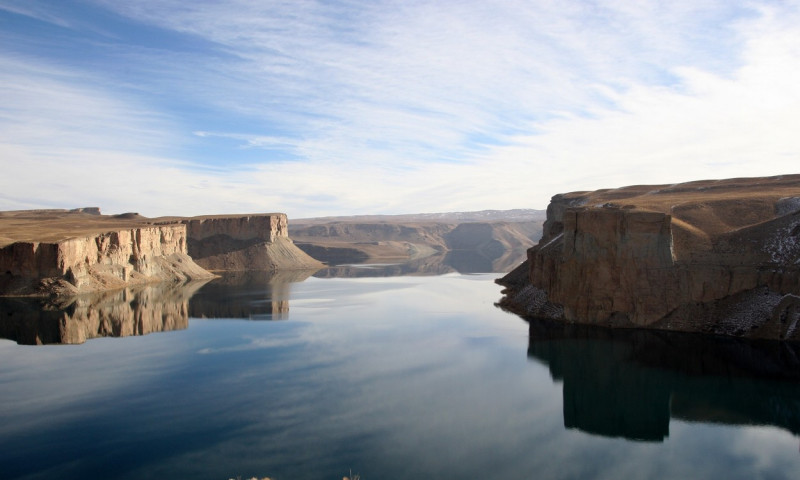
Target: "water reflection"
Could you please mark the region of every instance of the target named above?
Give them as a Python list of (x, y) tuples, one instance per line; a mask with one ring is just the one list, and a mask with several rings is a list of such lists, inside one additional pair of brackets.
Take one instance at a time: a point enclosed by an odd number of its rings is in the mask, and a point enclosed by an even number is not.
[(350, 264), (334, 265), (316, 272), (314, 276), (320, 278), (351, 278), (405, 276), (411, 275), (426, 276), (442, 275), (455, 272), (464, 274), (483, 273), (504, 273), (511, 270), (525, 260), (527, 254), (525, 249), (519, 249), (489, 254), (476, 250), (458, 250), (401, 263), (381, 264)]
[(0, 298), (0, 336), (24, 345), (67, 344), (80, 344), (90, 339), (102, 337), (121, 337), (184, 329), (188, 328), (188, 299), (206, 282), (205, 280), (181, 285), (165, 284), (142, 286), (71, 297), (45, 298)]
[(315, 271), (271, 272), (238, 272), (226, 274), (219, 278), (184, 284), (163, 284), (142, 286), (70, 297), (42, 298), (0, 298), (0, 338), (6, 338), (23, 345), (80, 344), (90, 339), (104, 337), (122, 337), (186, 329), (190, 318), (240, 318), (256, 320), (282, 320), (288, 318), (290, 287), (291, 283), (302, 282)]
[(189, 301), (189, 316), (196, 318), (232, 318), (256, 320), (288, 320), (291, 284), (303, 281), (313, 274), (316, 270), (298, 270), (296, 271), (284, 271), (272, 273), (260, 271), (236, 272), (229, 272), (203, 286)]
[(528, 356), (547, 365), (554, 380), (563, 381), (563, 414), (565, 427), (599, 435), (645, 441), (662, 441), (669, 436), (670, 419), (733, 425), (770, 425), (784, 429), (796, 435), (800, 435), (800, 343), (756, 341), (678, 333), (637, 330), (612, 330), (531, 320)]

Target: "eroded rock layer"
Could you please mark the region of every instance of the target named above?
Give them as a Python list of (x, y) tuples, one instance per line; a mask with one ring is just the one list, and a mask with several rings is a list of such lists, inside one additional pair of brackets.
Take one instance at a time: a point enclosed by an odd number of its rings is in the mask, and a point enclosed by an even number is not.
[(324, 265), (295, 246), (288, 234), (288, 221), (286, 215), (281, 213), (252, 215), (226, 215), (194, 217), (181, 220), (187, 227), (189, 255), (202, 267), (214, 271), (239, 271), (252, 270), (271, 271), (319, 268)]
[(194, 263), (186, 252), (186, 230), (184, 225), (149, 225), (79, 236), (48, 242), (26, 241), (15, 242), (0, 249), (0, 292), (6, 295), (65, 294), (71, 295), (164, 281), (183, 282), (194, 279), (211, 278), (211, 274)]
[(623, 327), (643, 327), (683, 331), (697, 331), (749, 337), (800, 339), (800, 174), (777, 177), (694, 182), (676, 185), (642, 186), (555, 195), (551, 202), (540, 243), (529, 250), (527, 263), (498, 282), (509, 287), (502, 304), (522, 314), (571, 322)]
[(286, 214), (222, 215), (186, 218), (180, 217), (145, 218), (135, 213), (108, 216), (100, 214), (97, 208), (70, 210), (43, 210), (0, 212), (0, 296), (59, 295), (73, 295), (160, 282), (183, 283), (188, 281), (216, 277), (208, 270), (281, 270), (318, 268), (323, 265), (297, 248), (288, 237)]

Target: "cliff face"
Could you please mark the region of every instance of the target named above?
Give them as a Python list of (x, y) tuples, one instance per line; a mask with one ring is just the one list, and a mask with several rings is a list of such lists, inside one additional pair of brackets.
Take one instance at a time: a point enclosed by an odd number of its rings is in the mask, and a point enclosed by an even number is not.
[(233, 271), (256, 270), (270, 271), (300, 269), (321, 268), (322, 264), (297, 248), (289, 238), (287, 216), (281, 213), (254, 215), (228, 215), (196, 217), (180, 220), (186, 226), (188, 238), (187, 245), (189, 255), (201, 266), (209, 270), (222, 270)]
[(159, 226), (144, 226), (76, 237), (50, 242), (21, 241), (10, 244), (0, 249), (0, 292), (7, 295), (12, 294), (23, 295), (52, 293), (65, 294), (76, 294), (93, 291), (120, 288), (125, 286), (164, 281), (182, 282), (192, 279), (209, 278), (214, 277), (194, 263), (186, 252), (186, 228), (182, 225), (163, 225)]
[(72, 295), (165, 281), (182, 283), (191, 280), (215, 277), (204, 268), (219, 270), (280, 270), (318, 268), (323, 265), (297, 248), (288, 237), (286, 214), (222, 215), (187, 218), (169, 217), (149, 219), (134, 213), (109, 216), (101, 214), (96, 207), (70, 210), (41, 210), (0, 212), (0, 296), (31, 295)]
[(528, 252), (528, 264), (500, 281), (511, 287), (503, 302), (520, 313), (578, 323), (688, 331), (700, 331), (741, 336), (775, 338), (800, 338), (800, 206), (800, 175), (778, 177), (701, 182), (667, 186), (639, 186), (593, 192), (579, 192), (552, 197), (541, 241)]

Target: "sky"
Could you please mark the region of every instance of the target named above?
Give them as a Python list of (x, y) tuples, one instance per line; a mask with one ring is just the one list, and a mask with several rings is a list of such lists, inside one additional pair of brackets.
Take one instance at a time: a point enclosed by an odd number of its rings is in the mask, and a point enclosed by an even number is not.
[(546, 207), (551, 196), (559, 193), (640, 184), (667, 184), (695, 180), (800, 173), (800, 1), (673, 0), (669, 1), (434, 0), (193, 0), (0, 0), (0, 210), (98, 206), (105, 213), (137, 212), (146, 216), (284, 212), (293, 218), (339, 215), (420, 213)]

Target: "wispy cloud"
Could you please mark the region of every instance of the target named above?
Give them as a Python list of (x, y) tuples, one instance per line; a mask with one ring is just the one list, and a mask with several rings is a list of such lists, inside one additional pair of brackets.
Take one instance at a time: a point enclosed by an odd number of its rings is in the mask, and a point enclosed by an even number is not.
[[(44, 2), (0, 2), (0, 11), (55, 25), (96, 60), (57, 61), (26, 43), (25, 32), (10, 32), (19, 48), (0, 48), (4, 87), (13, 93), (0, 100), (0, 130), (3, 166), (16, 180), (4, 181), (0, 207), (98, 205), (110, 210), (139, 210), (148, 215), (284, 210), (292, 216), (528, 207), (543, 208), (554, 193), (638, 183), (669, 183), (690, 179), (787, 173), (796, 168), (800, 145), (791, 127), (797, 124), (800, 71), (797, 3), (701, 1), (655, 2), (451, 2), (258, 2), (254, 1), (202, 2), (155, 1), (119, 2), (96, 0), (95, 5), (121, 25), (117, 37), (82, 37), (87, 20), (80, 10), (49, 13)], [(89, 181), (79, 180), (86, 171), (105, 172)]]

